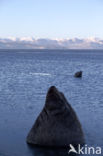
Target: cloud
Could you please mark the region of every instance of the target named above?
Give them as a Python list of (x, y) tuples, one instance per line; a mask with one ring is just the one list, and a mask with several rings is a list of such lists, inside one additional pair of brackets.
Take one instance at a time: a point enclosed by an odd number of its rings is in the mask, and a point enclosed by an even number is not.
[(71, 38), (67, 39), (36, 39), (32, 37), (27, 37), (17, 38), (13, 37), (9, 37), (7, 38), (0, 38), (0, 49), (103, 49), (103, 40), (98, 38), (89, 38), (83, 39), (75, 38), (69, 39)]

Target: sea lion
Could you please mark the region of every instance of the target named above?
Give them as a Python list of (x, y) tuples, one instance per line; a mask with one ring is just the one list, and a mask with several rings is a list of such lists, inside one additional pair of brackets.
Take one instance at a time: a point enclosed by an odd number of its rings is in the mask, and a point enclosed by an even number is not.
[(85, 141), (84, 140), (84, 136), (82, 128), (77, 116), (75, 112), (71, 106), (66, 99), (63, 93), (59, 92), (57, 88), (54, 86), (53, 86), (49, 88), (46, 98), (45, 106), (36, 120), (34, 124), (27, 137), (27, 143), (35, 145), (53, 147), (66, 147), (70, 145), (71, 144), (76, 146), (79, 144), (83, 145)]
[(76, 72), (74, 76), (74, 77), (79, 78), (83, 77), (82, 76), (82, 73), (84, 72), (80, 71), (78, 72)]

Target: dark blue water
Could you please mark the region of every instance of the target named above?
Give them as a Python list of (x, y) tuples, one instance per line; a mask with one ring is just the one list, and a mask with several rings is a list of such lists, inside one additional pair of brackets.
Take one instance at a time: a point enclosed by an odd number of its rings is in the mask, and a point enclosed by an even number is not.
[[(26, 144), (25, 139), (31, 127), (39, 113), (42, 109), (44, 105), (46, 93), (48, 89), (51, 85), (54, 85), (60, 90), (64, 93), (70, 103), (77, 113), (84, 130), (86, 141), (86, 145), (95, 147), (99, 146), (103, 149), (103, 51), (94, 50), (68, 50), (70, 51), (62, 50), (12, 50), (0, 50), (0, 156), (54, 156), (63, 155), (60, 151), (58, 152), (54, 150), (38, 149), (31, 148)], [(78, 79), (74, 78), (74, 73), (79, 70), (83, 70), (83, 79)]]

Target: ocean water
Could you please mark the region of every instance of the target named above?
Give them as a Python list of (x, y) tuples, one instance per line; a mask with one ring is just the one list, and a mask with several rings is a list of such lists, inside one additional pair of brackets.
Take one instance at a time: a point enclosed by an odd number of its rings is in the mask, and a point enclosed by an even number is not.
[[(55, 85), (58, 89), (64, 93), (69, 102), (75, 110), (79, 118), (83, 128), (87, 145), (94, 147), (101, 147), (103, 153), (103, 51), (93, 50), (0, 50), (0, 156), (59, 156), (68, 155), (67, 151), (64, 152), (62, 149), (56, 150), (39, 148), (35, 148), (29, 147), (26, 143), (26, 137), (35, 120), (42, 109), (44, 105), (45, 101), (45, 97), (48, 89), (51, 85)], [(82, 79), (78, 79), (73, 76), (75, 72), (80, 70), (84, 71)]]

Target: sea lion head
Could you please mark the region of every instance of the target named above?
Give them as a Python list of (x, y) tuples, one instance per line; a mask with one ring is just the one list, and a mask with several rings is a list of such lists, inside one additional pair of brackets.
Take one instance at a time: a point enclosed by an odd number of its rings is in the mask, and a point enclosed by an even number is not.
[(48, 91), (46, 98), (46, 104), (45, 105), (46, 109), (50, 110), (51, 111), (56, 109), (60, 109), (64, 107), (65, 105), (63, 95), (63, 93), (59, 92), (57, 88), (55, 86), (51, 86)]

